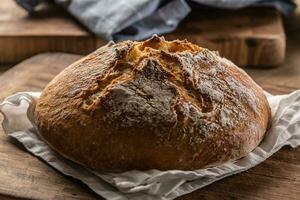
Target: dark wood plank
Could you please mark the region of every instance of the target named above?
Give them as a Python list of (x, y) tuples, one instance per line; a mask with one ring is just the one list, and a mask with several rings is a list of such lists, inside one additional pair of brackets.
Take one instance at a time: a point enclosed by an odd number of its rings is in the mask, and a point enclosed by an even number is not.
[[(286, 61), (281, 67), (265, 69), (256, 69), (246, 68), (247, 73), (251, 76), (254, 80), (265, 88), (271, 90), (275, 93), (289, 92), (300, 88), (300, 30), (300, 23), (298, 26), (298, 31), (294, 31), (288, 32), (287, 43)], [(300, 8), (298, 14), (300, 17)], [(296, 28), (297, 26), (293, 27)]]
[(105, 43), (105, 41), (92, 35), (61, 8), (57, 6), (41, 6), (35, 14), (30, 16), (12, 0), (2, 0), (0, 6), (0, 63), (16, 63), (38, 53), (52, 51), (57, 51), (81, 54), (88, 54)]
[(184, 21), (174, 33), (167, 34), (167, 38), (172, 39), (183, 39), (187, 38), (190, 41), (199, 45), (210, 49), (219, 51), (221, 56), (223, 56), (231, 60), (239, 66), (256, 66), (258, 67), (277, 66), (283, 63), (285, 56), (285, 52), (286, 40), (281, 17), (279, 13), (272, 9), (245, 9), (238, 11), (226, 11), (222, 10), (216, 11), (201, 11), (193, 13)]
[[(191, 41), (209, 49), (218, 50), (220, 54), (232, 60), (238, 65), (267, 66), (279, 65), (283, 62), (285, 54), (285, 36), (280, 15), (276, 10), (265, 9), (262, 11), (256, 9), (254, 10), (244, 10), (236, 12), (229, 11), (225, 12), (215, 11), (202, 11), (196, 12), (188, 17), (179, 27), (175, 32), (166, 35), (166, 37), (171, 39), (186, 38)], [(35, 15), (29, 16), (25, 11), (20, 8), (11, 0), (2, 0), (0, 7), (0, 62), (11, 62), (15, 63), (38, 53), (49, 51), (58, 51), (81, 54), (86, 54), (92, 51), (104, 43), (105, 41), (90, 34), (70, 16), (60, 8), (56, 6), (40, 8)]]

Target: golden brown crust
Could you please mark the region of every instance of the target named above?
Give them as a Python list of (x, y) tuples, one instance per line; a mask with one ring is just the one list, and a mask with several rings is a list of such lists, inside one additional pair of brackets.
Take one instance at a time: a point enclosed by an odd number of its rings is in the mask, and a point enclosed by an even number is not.
[(214, 165), (243, 157), (257, 146), (262, 139), (267, 129), (270, 117), (270, 108), (261, 88), (244, 72), (229, 61), (206, 49), (197, 46), (185, 41), (166, 41), (162, 38), (156, 36), (144, 42), (135, 42), (127, 41), (117, 44), (110, 43), (65, 69), (45, 88), (36, 106), (35, 115), (37, 126), (43, 139), (61, 154), (70, 159), (99, 171), (113, 171), (157, 169), (164, 170), (173, 169), (192, 170)]

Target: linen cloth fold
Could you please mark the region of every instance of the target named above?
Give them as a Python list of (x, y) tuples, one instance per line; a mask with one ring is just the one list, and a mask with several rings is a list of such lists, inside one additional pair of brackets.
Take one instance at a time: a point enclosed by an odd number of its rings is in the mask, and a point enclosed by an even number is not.
[(273, 96), (273, 95), (266, 93), (267, 98), (271, 108), (272, 114), (272, 125), (266, 134), (259, 146), (243, 158), (235, 161), (225, 163), (215, 167), (191, 171), (184, 171), (176, 170), (162, 171), (156, 170), (140, 171), (134, 170), (121, 173), (98, 173), (64, 158), (54, 151), (44, 142), (39, 137), (33, 119), (33, 112), (36, 101), (41, 94), (37, 92), (26, 92), (20, 93), (7, 97), (0, 105), (0, 111), (4, 117), (2, 124), (4, 130), (6, 134), (22, 143), (26, 149), (34, 155), (40, 158), (57, 170), (66, 175), (71, 176), (81, 181), (87, 185), (96, 193), (107, 199), (114, 200), (132, 199), (135, 200), (141, 199), (150, 200), (170, 200), (191, 192), (226, 177), (239, 173), (255, 166), (262, 162), (284, 146), (288, 145), (294, 148), (300, 144), (300, 89), (290, 94)]

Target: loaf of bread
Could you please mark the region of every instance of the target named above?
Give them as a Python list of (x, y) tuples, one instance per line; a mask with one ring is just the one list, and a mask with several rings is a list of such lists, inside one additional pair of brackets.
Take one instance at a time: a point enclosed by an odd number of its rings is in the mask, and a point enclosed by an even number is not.
[(131, 170), (146, 170), (151, 169), (168, 170), (172, 169), (185, 170), (193, 170), (216, 165), (241, 158), (251, 151), (261, 142), (270, 122), (270, 109), (262, 89), (242, 70), (226, 59), (221, 57), (217, 53), (185, 41), (168, 41), (160, 37), (154, 36), (150, 39), (140, 42), (126, 41), (116, 44), (110, 43), (68, 67), (55, 77), (43, 91), (36, 105), (35, 112), (35, 118), (40, 137), (55, 150), (66, 158), (98, 171), (107, 171), (111, 172)]

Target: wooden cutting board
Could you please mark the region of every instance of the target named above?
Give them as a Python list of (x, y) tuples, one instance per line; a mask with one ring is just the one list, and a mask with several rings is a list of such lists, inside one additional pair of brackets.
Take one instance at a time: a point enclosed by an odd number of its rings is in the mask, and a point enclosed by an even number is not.
[[(222, 56), (227, 57), (240, 66), (244, 65), (259, 66), (264, 67), (278, 65), (284, 61), (285, 53), (285, 36), (281, 16), (277, 11), (270, 9), (259, 9), (255, 8), (255, 10), (229, 11), (199, 11), (192, 14), (184, 21), (174, 33), (168, 34), (166, 37), (170, 39), (185, 38), (204, 47), (214, 50), (218, 50)], [(48, 51), (58, 51), (82, 54), (87, 54), (103, 44), (105, 41), (91, 34), (64, 11), (57, 6), (41, 7), (35, 15), (30, 16), (23, 10), (16, 5), (13, 0), (1, 0), (0, 9), (0, 63), (15, 63), (38, 53)]]
[[(0, 129), (0, 199), (36, 199), (40, 200), (49, 199), (95, 199), (100, 197), (96, 195), (82, 183), (61, 174), (46, 164), (29, 153), (23, 150), (20, 145), (5, 136), (2, 129)], [(300, 193), (300, 148), (292, 149), (287, 147), (282, 149), (267, 160), (261, 164), (247, 171), (224, 179), (180, 198), (181, 200), (216, 199), (233, 199), (258, 200), (267, 199), (278, 200), (285, 199), (294, 200), (299, 199)], [(40, 91), (54, 76), (71, 63), (82, 57), (82, 56), (63, 53), (48, 53), (35, 56), (21, 63), (4, 73), (0, 78), (0, 99), (2, 101), (7, 96), (20, 91)], [(300, 87), (300, 68), (292, 68), (296, 65), (291, 62), (283, 71), (288, 72), (293, 75), (286, 74), (279, 68), (270, 71), (248, 70), (251, 76), (270, 92), (281, 94), (289, 92)], [(296, 60), (298, 54), (295, 53), (288, 54)], [(276, 82), (272, 81), (276, 78)]]
[(92, 35), (61, 8), (57, 6), (41, 6), (35, 14), (29, 16), (26, 11), (21, 8), (12, 0), (1, 0), (0, 7), (0, 63), (15, 63), (41, 52), (52, 51), (57, 51), (81, 54), (87, 54), (94, 50), (105, 43), (104, 41)]

